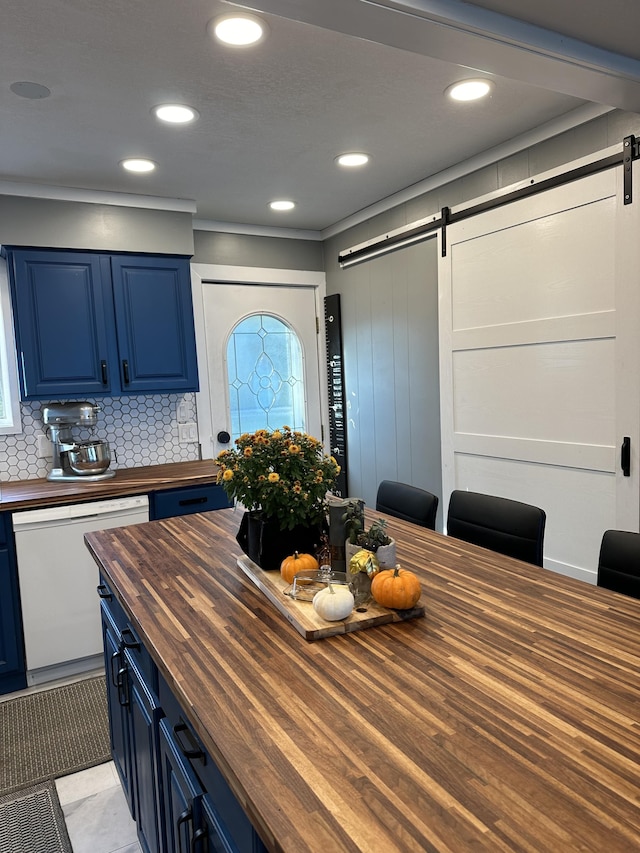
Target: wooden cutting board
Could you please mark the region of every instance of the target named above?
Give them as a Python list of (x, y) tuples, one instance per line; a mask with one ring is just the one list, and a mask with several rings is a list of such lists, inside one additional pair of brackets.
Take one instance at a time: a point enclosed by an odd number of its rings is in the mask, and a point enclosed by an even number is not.
[(293, 599), (285, 591), (290, 589), (290, 585), (282, 578), (279, 571), (264, 571), (246, 556), (237, 558), (237, 565), (245, 574), (265, 595), (305, 639), (309, 641), (373, 627), (394, 622), (400, 622), (424, 616), (425, 608), (419, 603), (410, 610), (392, 610), (381, 606), (372, 600), (364, 606), (364, 610), (354, 610), (347, 619), (337, 622), (328, 622), (320, 618), (316, 613), (311, 602)]

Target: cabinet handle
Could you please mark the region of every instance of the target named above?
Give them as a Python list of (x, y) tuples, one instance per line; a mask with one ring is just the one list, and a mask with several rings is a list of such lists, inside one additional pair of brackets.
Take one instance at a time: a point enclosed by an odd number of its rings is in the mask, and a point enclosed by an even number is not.
[(206, 503), (208, 499), (205, 495), (201, 497), (179, 500), (179, 506), (186, 506)]
[(119, 685), (117, 680), (114, 674), (114, 662), (120, 658), (120, 651), (118, 650), (111, 655), (110, 662), (110, 669), (111, 679), (113, 686), (119, 689)]
[(191, 843), (191, 853), (196, 853), (197, 847), (200, 842), (204, 842), (202, 847), (203, 853), (208, 853), (209, 849), (208, 840), (208, 834), (206, 828), (199, 828), (195, 833), (192, 838)]
[(101, 584), (97, 586), (97, 592), (100, 598), (110, 601), (112, 600), (112, 595), (108, 588), (105, 584)]
[(105, 387), (108, 383), (108, 379), (107, 364), (106, 360), (101, 360), (101, 372), (102, 382)]
[(122, 360), (123, 379), (125, 384), (129, 384), (130, 381), (128, 360)]
[(192, 813), (191, 806), (188, 806), (179, 816), (176, 823), (178, 846), (178, 853), (183, 853), (182, 840), (182, 826), (192, 819)]
[(118, 698), (119, 704), (123, 707), (128, 707), (130, 703), (130, 700), (128, 688), (127, 669), (126, 664), (118, 670)]
[(124, 628), (121, 633), (122, 643), (125, 648), (140, 650), (140, 643), (135, 636), (130, 628)]
[[(184, 723), (178, 723), (172, 728), (178, 745), (184, 756), (190, 759), (194, 759), (201, 760), (203, 764), (207, 761), (205, 754), (198, 744), (193, 742), (193, 737), (190, 732), (188, 726)], [(182, 740), (181, 735), (184, 731), (186, 733), (185, 740), (192, 741), (187, 744)]]

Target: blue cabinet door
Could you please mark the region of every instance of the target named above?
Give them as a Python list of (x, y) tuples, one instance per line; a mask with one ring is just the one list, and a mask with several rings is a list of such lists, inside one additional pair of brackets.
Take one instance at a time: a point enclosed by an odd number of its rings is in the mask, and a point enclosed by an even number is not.
[(133, 785), (133, 761), (128, 720), (128, 710), (126, 706), (126, 691), (124, 662), (120, 631), (111, 616), (108, 599), (104, 597), (101, 602), (102, 627), (104, 648), (110, 735), (112, 757), (124, 791), (131, 814), (135, 818), (135, 805)]
[(120, 380), (123, 393), (194, 391), (198, 389), (198, 381), (189, 260), (182, 258), (131, 256), (112, 256), (111, 262), (118, 343)]
[(160, 808), (156, 764), (158, 751), (157, 740), (158, 723), (162, 714), (157, 698), (135, 663), (134, 655), (129, 649), (125, 649), (124, 654), (127, 677), (127, 695), (126, 699), (129, 709), (129, 731), (131, 744), (133, 777), (133, 789), (138, 836), (144, 853), (156, 853), (160, 848)]
[(17, 568), (9, 513), (0, 513), (0, 694), (15, 691), (26, 687), (26, 678), (23, 633), (19, 598)]
[(15, 249), (9, 253), (12, 302), (13, 300), (22, 398), (37, 399), (110, 394), (118, 384), (111, 365), (114, 360), (109, 332), (113, 327), (113, 313), (111, 303), (109, 257), (90, 253)]
[(163, 800), (164, 824), (164, 841), (163, 848), (164, 853), (184, 853), (191, 850), (196, 846), (195, 835), (200, 829), (198, 825), (198, 804), (203, 791), (194, 773), (182, 756), (168, 721), (164, 717), (159, 724), (160, 785)]

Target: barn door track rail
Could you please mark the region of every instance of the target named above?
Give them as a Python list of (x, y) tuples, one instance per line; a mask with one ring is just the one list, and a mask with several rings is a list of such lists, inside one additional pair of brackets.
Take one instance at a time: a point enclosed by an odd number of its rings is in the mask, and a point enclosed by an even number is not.
[(434, 236), (440, 229), (442, 234), (441, 246), (442, 256), (446, 256), (447, 248), (446, 232), (448, 226), (468, 218), (537, 194), (619, 165), (624, 167), (623, 201), (625, 205), (633, 202), (633, 179), (632, 162), (640, 157), (640, 140), (632, 134), (623, 139), (621, 151), (539, 181), (531, 178), (529, 183), (495, 198), (460, 208), (453, 213), (449, 207), (443, 207), (439, 215), (433, 215), (386, 233), (339, 253), (338, 260), (341, 267), (345, 268), (423, 241)]

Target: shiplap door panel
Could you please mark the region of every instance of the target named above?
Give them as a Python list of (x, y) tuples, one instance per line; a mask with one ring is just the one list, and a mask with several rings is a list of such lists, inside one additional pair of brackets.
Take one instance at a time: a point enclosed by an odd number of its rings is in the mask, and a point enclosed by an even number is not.
[[(536, 504), (546, 510), (545, 566), (595, 583), (598, 551), (603, 530), (616, 527), (638, 531), (639, 501), (636, 456), (640, 402), (638, 366), (639, 321), (637, 284), (640, 274), (636, 234), (640, 221), (637, 204), (624, 206), (621, 200), (622, 169), (612, 169), (463, 221), (447, 230), (447, 256), (441, 260), (439, 271), (443, 492), (445, 502), (454, 488), (485, 492)], [(634, 449), (632, 477), (624, 478), (619, 470), (619, 448), (624, 435), (631, 436)]]

